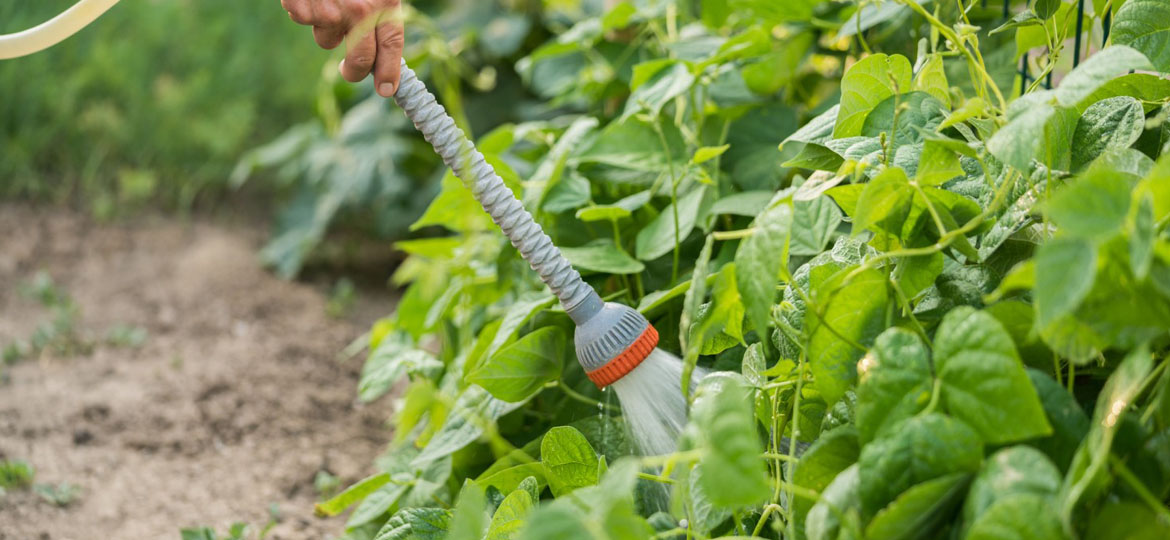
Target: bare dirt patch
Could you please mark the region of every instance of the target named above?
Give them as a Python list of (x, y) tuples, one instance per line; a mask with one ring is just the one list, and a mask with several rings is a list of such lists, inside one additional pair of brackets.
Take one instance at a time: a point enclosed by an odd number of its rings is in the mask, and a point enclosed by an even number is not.
[(89, 354), (61, 355), (48, 352), (5, 368), (0, 383), (0, 458), (21, 459), (36, 467), (36, 482), (79, 485), (82, 495), (71, 505), (58, 507), (27, 491), (11, 491), (0, 500), (0, 539), (177, 538), (179, 528), (206, 524), (223, 532), (231, 522), (246, 521), (257, 531), (268, 521), (273, 506), (280, 517), (268, 539), (326, 538), (339, 535), (343, 521), (313, 517), (314, 477), (321, 469), (341, 477), (343, 485), (372, 472), (371, 462), (389, 439), (387, 403), (364, 406), (354, 400), (360, 360), (340, 361), (337, 353), (363, 331), (361, 324), (327, 317), (323, 294), (311, 286), (282, 281), (261, 270), (254, 253), (261, 239), (252, 229), (146, 217), (117, 225), (99, 225), (65, 210), (0, 205), (0, 346), (27, 336), (50, 315), (36, 302), (17, 293), (18, 286), (43, 269), (73, 297), (80, 309), (79, 328), (95, 340), (117, 323), (145, 328), (149, 337), (137, 348), (97, 344)]

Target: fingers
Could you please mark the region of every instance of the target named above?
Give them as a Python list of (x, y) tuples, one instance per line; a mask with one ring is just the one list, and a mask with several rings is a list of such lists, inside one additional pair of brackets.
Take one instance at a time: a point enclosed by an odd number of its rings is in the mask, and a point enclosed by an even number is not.
[(382, 22), (375, 29), (377, 48), (376, 60), (373, 68), (376, 92), (383, 97), (392, 97), (398, 88), (401, 69), (401, 61), (404, 43), (404, 28), (400, 19), (395, 18), (390, 22)]
[(341, 26), (314, 26), (313, 29), (314, 38), (317, 44), (324, 49), (333, 49), (342, 43), (345, 37), (345, 29)]
[(312, 19), (312, 10), (307, 0), (281, 0), (282, 7), (288, 12), (291, 19), (298, 24), (309, 24)]
[(345, 58), (339, 66), (340, 73), (344, 79), (350, 82), (358, 82), (364, 79), (370, 72), (374, 65), (377, 49), (376, 33), (363, 25), (359, 25), (346, 38), (348, 50)]

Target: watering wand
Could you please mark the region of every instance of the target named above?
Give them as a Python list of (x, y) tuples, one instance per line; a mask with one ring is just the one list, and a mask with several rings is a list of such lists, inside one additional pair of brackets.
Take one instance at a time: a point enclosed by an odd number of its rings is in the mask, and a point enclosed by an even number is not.
[(557, 297), (576, 325), (575, 346), (578, 359), (590, 379), (600, 388), (607, 387), (635, 369), (657, 347), (658, 333), (642, 314), (627, 305), (604, 301), (580, 276), (491, 167), (409, 67), (403, 62), (400, 84), (394, 99), (447, 165), (463, 182), (511, 242)]

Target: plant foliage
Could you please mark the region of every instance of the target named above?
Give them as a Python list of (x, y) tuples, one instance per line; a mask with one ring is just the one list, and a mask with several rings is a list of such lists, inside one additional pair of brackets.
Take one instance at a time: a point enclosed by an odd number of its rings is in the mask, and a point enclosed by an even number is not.
[[(691, 418), (676, 454), (633, 457), (612, 393), (595, 390), (569, 358), (572, 323), (455, 178), (448, 175), (421, 222), (445, 227), (447, 235), (399, 242), (409, 256), (394, 276), (406, 289), (396, 312), (373, 327), (361, 398), (372, 399), (403, 383), (394, 444), (378, 465), (381, 471), (320, 506), (329, 515), (353, 506), (348, 538), (891, 538), (1164, 538), (1170, 531), (1170, 372), (1166, 371), (1170, 316), (1170, 164), (1165, 47), (1170, 18), (1151, 16), (1159, 1), (1087, 2), (1084, 29), (1098, 28), (1111, 5), (1113, 41), (1071, 67), (1076, 2), (1016, 2), (1013, 18), (976, 0), (856, 2), (705, 0), (698, 2), (547, 2), (538, 21), (554, 35), (515, 64), (528, 90), (561, 108), (541, 119), (503, 125), (479, 137), (480, 149), (603, 297), (635, 306), (657, 326), (663, 348), (712, 371), (691, 394)], [(1036, 79), (1016, 75), (1021, 56)]]

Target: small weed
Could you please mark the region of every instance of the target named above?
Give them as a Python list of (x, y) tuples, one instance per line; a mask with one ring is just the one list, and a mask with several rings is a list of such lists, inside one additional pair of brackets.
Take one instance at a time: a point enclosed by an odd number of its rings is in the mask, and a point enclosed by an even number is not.
[(33, 467), (24, 461), (18, 460), (5, 460), (0, 461), (0, 489), (23, 489), (28, 487), (32, 484), (35, 474)]
[(330, 317), (337, 318), (343, 317), (353, 306), (356, 300), (355, 287), (352, 281), (347, 278), (343, 277), (338, 280), (334, 286), (329, 300), (326, 307), (326, 312)]
[(56, 485), (46, 483), (36, 484), (33, 488), (34, 492), (44, 500), (58, 507), (64, 507), (69, 505), (76, 501), (81, 494), (81, 488), (68, 482), (62, 482)]
[(318, 471), (315, 477), (314, 482), (315, 489), (322, 498), (328, 498), (335, 494), (340, 486), (340, 478), (323, 469)]
[(108, 330), (105, 340), (111, 346), (121, 347), (136, 348), (142, 346), (148, 338), (148, 333), (145, 329), (141, 327), (123, 324), (117, 324)]
[[(80, 309), (70, 295), (56, 283), (47, 272), (40, 271), (28, 282), (20, 286), (20, 294), (41, 304), (52, 315), (49, 320), (38, 325), (28, 339), (8, 343), (0, 352), (0, 357), (4, 364), (13, 364), (23, 359), (36, 357), (46, 350), (62, 355), (88, 355), (99, 342), (85, 335), (78, 322), (80, 318)], [(139, 347), (147, 340), (148, 334), (144, 328), (125, 324), (116, 324), (108, 330), (104, 338), (100, 342), (115, 347)]]
[(214, 529), (207, 527), (202, 527), (186, 529), (180, 529), (181, 540), (245, 540), (248, 529), (248, 524), (241, 522), (237, 522), (232, 524), (227, 532), (224, 536), (219, 536)]

